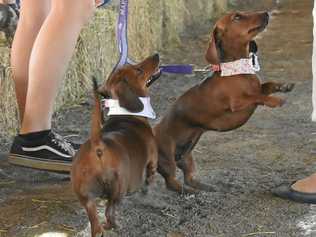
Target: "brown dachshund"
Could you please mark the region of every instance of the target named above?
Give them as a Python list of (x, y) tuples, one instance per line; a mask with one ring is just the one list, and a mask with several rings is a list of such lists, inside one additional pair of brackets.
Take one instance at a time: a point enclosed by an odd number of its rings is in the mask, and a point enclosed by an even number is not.
[[(92, 119), (92, 123), (91, 138), (82, 145), (74, 160), (71, 175), (73, 189), (87, 212), (91, 225), (92, 237), (98, 237), (103, 236), (104, 229), (109, 229), (115, 227), (115, 209), (125, 194), (133, 192), (142, 187), (145, 175), (145, 181), (146, 185), (151, 183), (157, 167), (158, 154), (154, 136), (149, 123), (146, 117), (135, 115), (109, 115), (109, 117), (101, 129), (102, 117), (98, 93), (115, 101), (119, 104), (119, 109), (123, 109), (130, 113), (137, 113), (144, 110), (145, 104), (139, 99), (142, 97), (148, 97), (148, 89), (146, 84), (154, 73), (158, 70), (159, 62), (159, 55), (157, 54), (148, 58), (138, 65), (127, 65), (114, 71), (104, 85), (98, 89), (95, 81), (94, 89), (95, 97), (95, 107)], [(106, 220), (104, 224), (100, 225), (97, 215), (96, 198), (107, 198), (107, 204), (105, 212)]]
[[(254, 112), (258, 105), (264, 105), (272, 108), (282, 106), (284, 102), (281, 98), (269, 95), (276, 92), (290, 92), (293, 88), (295, 84), (286, 84), (270, 82), (261, 84), (256, 74), (242, 74), (227, 76), (221, 76), (221, 72), (215, 72), (212, 76), (206, 79), (199, 84), (191, 88), (180, 97), (158, 124), (154, 127), (154, 131), (158, 147), (158, 172), (164, 177), (167, 188), (179, 192), (193, 192), (197, 189), (209, 191), (213, 190), (211, 186), (201, 183), (193, 178), (194, 170), (194, 162), (192, 156), (192, 151), (203, 133), (209, 130), (221, 132), (233, 130), (245, 124)], [(269, 17), (268, 13), (257, 12), (255, 13), (232, 13), (225, 16), (218, 21), (215, 25), (206, 55), (206, 58), (209, 63), (215, 65), (238, 60), (249, 57), (249, 46), (254, 43), (253, 38), (260, 32), (264, 30), (268, 23)], [(184, 175), (184, 182), (188, 187), (184, 187), (181, 183), (176, 180), (176, 167), (180, 168)]]

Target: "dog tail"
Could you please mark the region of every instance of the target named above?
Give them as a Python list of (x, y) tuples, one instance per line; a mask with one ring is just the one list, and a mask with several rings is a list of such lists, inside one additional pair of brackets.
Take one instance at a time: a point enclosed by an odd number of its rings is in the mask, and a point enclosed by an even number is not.
[(101, 120), (102, 114), (101, 107), (100, 98), (98, 90), (98, 85), (96, 77), (93, 76), (92, 80), (93, 82), (93, 88), (95, 104), (94, 109), (92, 116), (91, 138), (92, 144), (98, 144), (100, 140), (101, 133), (101, 129), (102, 119)]

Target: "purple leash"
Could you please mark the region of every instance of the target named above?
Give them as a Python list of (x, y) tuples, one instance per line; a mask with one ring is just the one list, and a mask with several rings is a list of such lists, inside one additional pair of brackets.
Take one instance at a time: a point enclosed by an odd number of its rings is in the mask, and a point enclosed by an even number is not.
[[(128, 42), (127, 37), (128, 15), (128, 0), (120, 0), (120, 4), (119, 15), (117, 26), (117, 37), (118, 47), (120, 55), (120, 58), (116, 66), (116, 68), (124, 65), (127, 64), (125, 63), (134, 64), (133, 60), (129, 59), (128, 54)], [(162, 73), (183, 74), (193, 74), (194, 70), (193, 69), (193, 65), (177, 64), (173, 64), (175, 65), (164, 65), (160, 66), (160, 70), (159, 74)]]
[(120, 55), (120, 58), (116, 67), (120, 67), (126, 64), (126, 63), (130, 63), (133, 64), (133, 61), (128, 58), (128, 42), (127, 37), (128, 17), (128, 0), (120, 0), (120, 4), (119, 15), (117, 26), (117, 37), (118, 47)]

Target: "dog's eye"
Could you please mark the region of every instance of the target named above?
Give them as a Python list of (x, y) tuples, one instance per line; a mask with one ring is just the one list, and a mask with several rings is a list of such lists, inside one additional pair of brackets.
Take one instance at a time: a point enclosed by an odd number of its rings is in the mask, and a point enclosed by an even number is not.
[(235, 16), (233, 18), (234, 21), (238, 21), (242, 19), (242, 15), (238, 14), (235, 14)]
[(136, 68), (136, 70), (139, 74), (143, 74), (144, 72), (145, 71), (141, 68)]

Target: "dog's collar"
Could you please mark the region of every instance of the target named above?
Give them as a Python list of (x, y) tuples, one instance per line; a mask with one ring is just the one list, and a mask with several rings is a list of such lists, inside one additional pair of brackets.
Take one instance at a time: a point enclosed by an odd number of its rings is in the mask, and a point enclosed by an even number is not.
[(260, 71), (260, 66), (259, 64), (257, 55), (254, 53), (250, 53), (250, 54), (249, 58), (243, 58), (235, 61), (217, 64), (215, 65), (210, 65), (210, 70), (213, 72), (221, 72), (222, 77), (226, 76), (230, 76), (244, 74), (256, 74), (256, 72)]
[(156, 114), (153, 109), (150, 102), (150, 98), (148, 97), (139, 97), (144, 106), (144, 108), (141, 112), (135, 113), (131, 112), (124, 108), (119, 105), (119, 101), (114, 99), (104, 99), (102, 104), (103, 104), (104, 107), (109, 109), (107, 116), (114, 115), (131, 115), (144, 117), (152, 119), (154, 119), (156, 118)]

